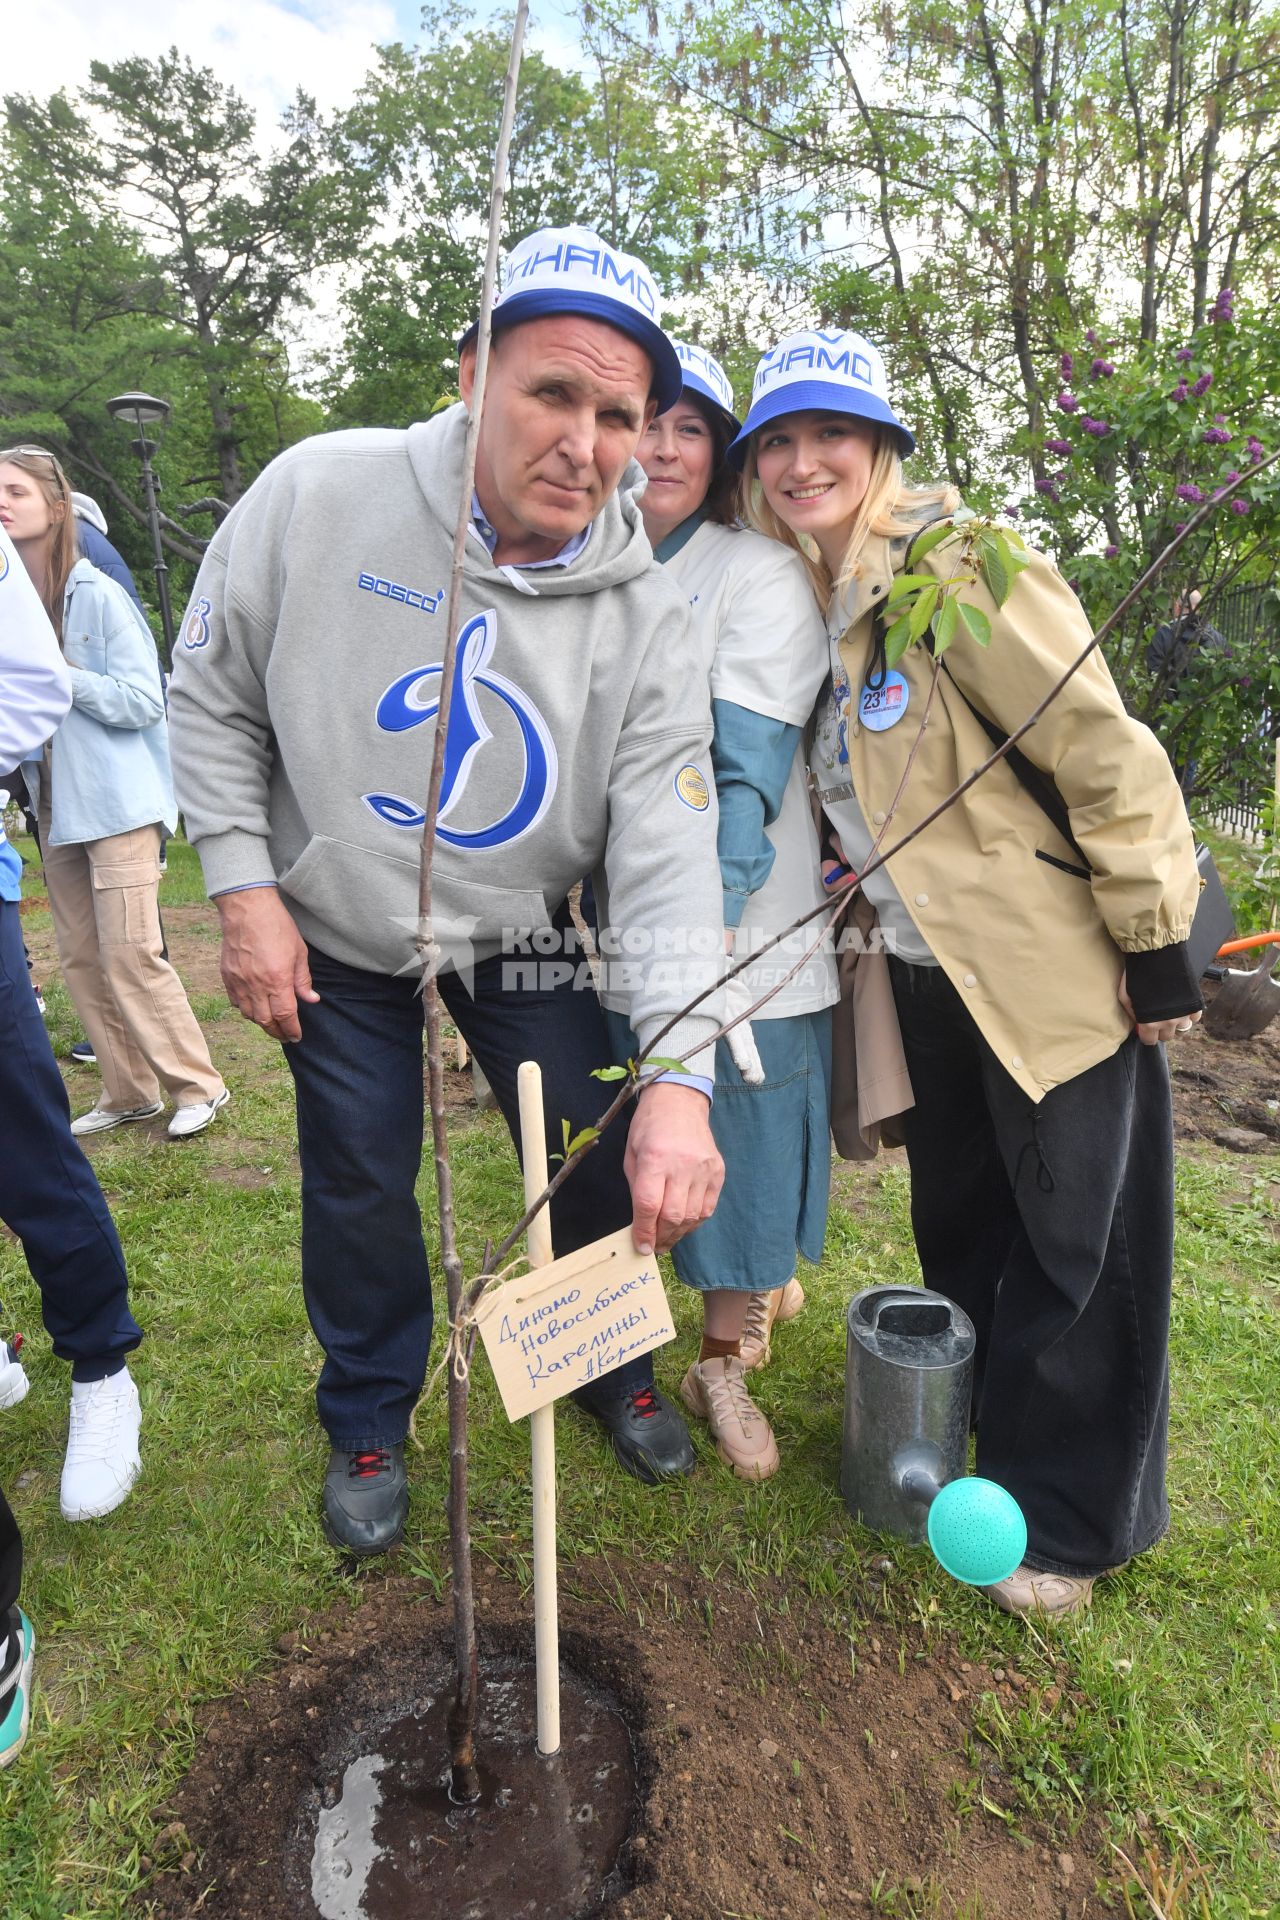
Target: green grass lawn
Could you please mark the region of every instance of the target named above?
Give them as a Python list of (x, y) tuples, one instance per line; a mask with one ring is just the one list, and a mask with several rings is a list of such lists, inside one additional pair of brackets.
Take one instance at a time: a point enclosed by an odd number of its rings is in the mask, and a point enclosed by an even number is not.
[[(558, 1417), (561, 1545), (569, 1581), (576, 1554), (680, 1564), (760, 1585), (765, 1574), (817, 1602), (856, 1639), (900, 1625), (958, 1642), (964, 1656), (1063, 1685), (1062, 1716), (1051, 1720), (986, 1696), (974, 1739), (996, 1747), (1029, 1809), (1067, 1829), (1087, 1800), (1102, 1808), (1113, 1837), (1126, 1843), (1137, 1828), (1165, 1861), (1200, 1859), (1210, 1879), (1212, 1905), (1182, 1904), (1181, 1914), (1280, 1915), (1280, 1501), (1275, 1434), (1280, 1324), (1280, 1161), (1226, 1164), (1184, 1158), (1179, 1175), (1171, 1538), (1156, 1553), (1099, 1589), (1093, 1612), (1046, 1638), (946, 1580), (924, 1553), (890, 1547), (894, 1568), (881, 1589), (863, 1571), (879, 1544), (850, 1524), (837, 1494), (846, 1301), (862, 1284), (914, 1278), (904, 1168), (840, 1169), (824, 1264), (803, 1276), (811, 1304), (780, 1336), (758, 1393), (779, 1437), (783, 1471), (760, 1489), (734, 1482), (707, 1449), (692, 1481), (655, 1492), (622, 1477), (576, 1411)], [(298, 1262), (298, 1191), (289, 1079), (276, 1048), (210, 992), (197, 1003), (235, 1102), (209, 1135), (174, 1146), (127, 1130), (97, 1142), (94, 1157), (129, 1255), (135, 1309), (148, 1337), (133, 1367), (144, 1399), (144, 1479), (122, 1510), (102, 1524), (65, 1525), (56, 1503), (69, 1386), (40, 1329), (37, 1296), (16, 1246), (0, 1244), (4, 1325), (25, 1328), (31, 1395), (0, 1419), (0, 1475), (26, 1533), (25, 1603), (39, 1635), (32, 1740), (18, 1765), (0, 1779), (2, 1920), (104, 1919), (127, 1911), (166, 1796), (188, 1764), (202, 1707), (272, 1659), (275, 1638), (315, 1608), (360, 1605), (360, 1583), (341, 1578), (316, 1522), (325, 1453), (310, 1399), (320, 1357), (303, 1315)], [(483, 1361), (476, 1370), (473, 1479), (477, 1551), (522, 1574), (529, 1568), (528, 1435), (506, 1423)], [(456, 1177), (468, 1259), (519, 1212), (520, 1186), (501, 1122), (484, 1115), (456, 1130)], [(409, 1542), (397, 1565), (438, 1587), (446, 1564), (441, 1401), (420, 1413)], [(660, 1382), (672, 1392), (693, 1348), (697, 1303), (671, 1286), (681, 1338), (657, 1357)], [(202, 898), (190, 850), (173, 846), (165, 902)], [(48, 984), (51, 1027), (60, 1050), (75, 1036), (74, 1020), (56, 984)], [(74, 1108), (90, 1105), (99, 1085), (92, 1071), (68, 1069)], [(27, 917), (33, 941), (47, 934), (39, 909)], [(430, 1222), (434, 1205), (426, 1170), (420, 1195)], [(1134, 1890), (1132, 1912), (1153, 1911)]]

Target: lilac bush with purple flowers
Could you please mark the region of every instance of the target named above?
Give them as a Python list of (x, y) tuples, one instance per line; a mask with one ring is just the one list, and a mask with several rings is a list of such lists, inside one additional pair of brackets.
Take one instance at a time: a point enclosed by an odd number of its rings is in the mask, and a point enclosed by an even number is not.
[[(1160, 713), (1162, 736), (1175, 724), (1184, 760), (1195, 759), (1210, 787), (1222, 758), (1211, 749), (1213, 732), (1239, 737), (1239, 661), (1216, 661), (1208, 689), (1199, 681), (1199, 706), (1154, 684), (1145, 665), (1149, 637), (1168, 614), (1172, 593), (1199, 585), (1212, 623), (1215, 600), (1240, 585), (1275, 586), (1280, 545), (1280, 475), (1257, 471), (1280, 435), (1280, 385), (1280, 320), (1269, 307), (1248, 309), (1224, 289), (1203, 325), (1181, 345), (1154, 346), (1118, 336), (1086, 336), (1083, 349), (1060, 349), (1045, 390), (1058, 412), (1031, 453), (1035, 491), (1021, 503), (1030, 538), (1048, 545), (1096, 622), (1107, 613), (1176, 534), (1225, 486), (1237, 493), (1193, 533), (1162, 581), (1150, 590), (1106, 648), (1113, 675), (1134, 711), (1149, 719)], [(1280, 634), (1247, 661), (1252, 695), (1280, 711)]]

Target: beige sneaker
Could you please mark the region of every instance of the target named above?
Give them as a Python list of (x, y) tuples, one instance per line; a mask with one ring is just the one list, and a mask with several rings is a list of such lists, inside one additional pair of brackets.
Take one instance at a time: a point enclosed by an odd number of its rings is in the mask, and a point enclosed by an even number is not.
[(982, 1589), (1002, 1611), (1013, 1615), (1058, 1617), (1084, 1610), (1091, 1605), (1094, 1578), (1037, 1571), (1022, 1564), (1004, 1581)]
[(759, 1481), (773, 1475), (780, 1465), (779, 1454), (769, 1423), (752, 1401), (745, 1387), (745, 1370), (740, 1357), (718, 1357), (691, 1365), (680, 1388), (682, 1401), (692, 1413), (708, 1421), (719, 1457), (739, 1478)]
[(750, 1295), (745, 1327), (740, 1349), (745, 1371), (750, 1371), (767, 1365), (771, 1357), (771, 1333), (774, 1325), (795, 1318), (804, 1305), (805, 1295), (802, 1287), (793, 1275), (782, 1288), (771, 1291), (754, 1292)]

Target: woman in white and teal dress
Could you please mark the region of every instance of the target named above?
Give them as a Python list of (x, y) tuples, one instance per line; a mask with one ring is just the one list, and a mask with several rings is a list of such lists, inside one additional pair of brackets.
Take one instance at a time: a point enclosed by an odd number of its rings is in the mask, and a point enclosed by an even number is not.
[[(685, 370), (681, 400), (649, 426), (636, 453), (650, 481), (640, 504), (654, 553), (688, 596), (700, 666), (710, 683), (726, 940), (735, 958), (751, 952), (823, 899), (818, 844), (807, 795), (802, 735), (830, 667), (826, 635), (801, 560), (775, 543), (736, 525), (737, 477), (724, 456), (738, 430), (729, 382), (717, 362), (697, 347), (676, 343)], [(678, 1277), (703, 1295), (705, 1336), (680, 1390), (689, 1411), (708, 1421), (719, 1456), (743, 1479), (766, 1479), (780, 1464), (774, 1435), (747, 1390), (746, 1374), (769, 1360), (772, 1325), (797, 1313), (805, 1297), (795, 1275), (797, 1252), (813, 1263), (821, 1256), (828, 1204), (831, 1013), (839, 989), (829, 940), (742, 1026), (716, 1045), (712, 1128), (727, 1171), (716, 1214), (672, 1251)], [(815, 938), (813, 925), (758, 957), (741, 975), (737, 1005), (752, 1005), (784, 978)], [(607, 956), (601, 998), (611, 1014), (620, 1052), (632, 1052), (625, 985), (611, 980)]]

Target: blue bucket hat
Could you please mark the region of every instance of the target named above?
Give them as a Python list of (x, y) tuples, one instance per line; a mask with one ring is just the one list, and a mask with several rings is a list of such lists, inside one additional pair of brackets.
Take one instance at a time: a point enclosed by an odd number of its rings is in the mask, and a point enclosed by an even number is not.
[(896, 416), (889, 402), (885, 366), (879, 350), (861, 335), (848, 331), (803, 330), (787, 336), (762, 356), (755, 373), (751, 405), (741, 431), (727, 453), (731, 463), (741, 468), (750, 437), (767, 423), (786, 414), (809, 410), (849, 414), (887, 427), (893, 435), (904, 458), (915, 450), (915, 437)]
[[(541, 229), (526, 237), (509, 254), (494, 303), (492, 325), (495, 333), (519, 322), (565, 313), (578, 313), (614, 326), (644, 348), (654, 366), (653, 387), (661, 413), (676, 403), (682, 384), (682, 369), (673, 344), (657, 322), (661, 296), (652, 275), (640, 260), (617, 250), (585, 226)], [(459, 342), (459, 351), (476, 337), (477, 323), (472, 323)]]
[(735, 436), (741, 431), (741, 424), (734, 411), (732, 386), (719, 363), (703, 349), (691, 343), (673, 339), (672, 344), (681, 365), (683, 390), (694, 394), (710, 403), (725, 420)]

